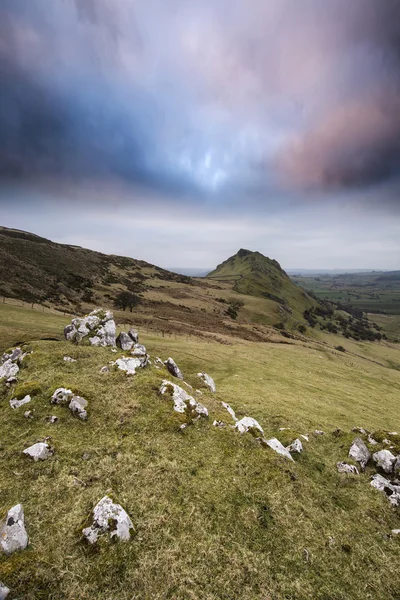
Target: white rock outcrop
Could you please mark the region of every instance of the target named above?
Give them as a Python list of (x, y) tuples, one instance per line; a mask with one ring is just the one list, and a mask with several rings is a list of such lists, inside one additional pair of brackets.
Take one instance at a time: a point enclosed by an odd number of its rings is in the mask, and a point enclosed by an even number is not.
[(0, 600), (4, 600), (6, 599), (10, 592), (10, 590), (4, 583), (0, 582)]
[(26, 395), (25, 397), (19, 400), (15, 398), (10, 400), (10, 404), (11, 408), (15, 409), (19, 408), (24, 405), (30, 402), (31, 402), (31, 397), (30, 395)]
[(74, 395), (72, 391), (66, 388), (57, 388), (53, 394), (51, 401), (52, 404), (65, 404), (71, 401), (71, 400), (73, 396)]
[(134, 340), (126, 333), (125, 332), (121, 332), (118, 336), (116, 340), (117, 346), (118, 346), (124, 351), (130, 351), (134, 344)]
[(384, 492), (388, 497), (389, 502), (394, 506), (400, 506), (400, 485), (391, 482), (387, 479), (379, 474), (377, 474), (372, 477), (371, 485), (378, 490)]
[(371, 455), (367, 447), (361, 438), (356, 438), (353, 443), (349, 451), (349, 457), (357, 462), (358, 461), (363, 471), (371, 457)]
[(164, 363), (168, 370), (173, 376), (178, 378), (182, 380), (184, 379), (183, 375), (181, 371), (175, 362), (170, 356)]
[(1, 365), (0, 366), (0, 379), (9, 379), (15, 377), (19, 371), (19, 365), (14, 362), (10, 359), (8, 359)]
[(115, 364), (119, 370), (126, 372), (127, 375), (135, 375), (137, 369), (142, 367), (142, 362), (139, 358), (121, 357), (115, 361)]
[(300, 453), (303, 451), (303, 447), (302, 443), (299, 439), (295, 439), (286, 449), (289, 451), (287, 452), (293, 452)]
[(32, 458), (36, 462), (40, 460), (46, 460), (54, 454), (54, 450), (46, 443), (39, 442), (33, 445), (23, 451), (23, 455), (24, 454)]
[(343, 462), (338, 462), (336, 465), (337, 469), (339, 473), (347, 473), (359, 475), (359, 472), (356, 466)]
[(284, 447), (280, 441), (276, 438), (272, 438), (268, 440), (264, 438), (261, 438), (260, 441), (263, 446), (267, 446), (279, 454), (285, 457), (294, 462), (294, 460), (287, 448)]
[(388, 450), (382, 450), (373, 454), (373, 460), (377, 465), (379, 467), (385, 472), (389, 474), (393, 472), (393, 468), (396, 461), (396, 457)]
[(73, 358), (69, 356), (64, 356), (63, 359), (65, 362), (74, 363), (72, 362), (77, 362), (76, 359)]
[(101, 309), (96, 309), (89, 314), (81, 318), (74, 318), (71, 323), (64, 328), (64, 335), (67, 340), (79, 343), (85, 338), (89, 336), (90, 343), (95, 346), (116, 346), (116, 327), (112, 312)]
[(121, 505), (114, 503), (108, 496), (104, 496), (98, 503), (93, 510), (93, 524), (82, 530), (84, 538), (91, 544), (97, 543), (98, 539), (106, 534), (111, 538), (116, 538), (123, 541), (130, 540), (131, 532), (134, 528), (131, 519)]
[(87, 400), (79, 396), (74, 395), (71, 400), (69, 404), (69, 408), (72, 413), (77, 414), (78, 417), (83, 420), (87, 420), (88, 416), (86, 411), (88, 404)]
[(239, 421), (238, 420), (236, 417), (235, 413), (231, 406), (229, 404), (222, 401), (221, 400), (221, 405), (225, 408), (235, 422)]
[(5, 519), (0, 522), (0, 548), (6, 555), (10, 555), (15, 552), (26, 548), (28, 544), (28, 536), (25, 528), (24, 519), (24, 513), (22, 505), (18, 504), (13, 507), (9, 510)]
[(174, 403), (174, 410), (179, 413), (186, 413), (191, 417), (199, 417), (201, 416), (208, 417), (208, 412), (207, 408), (197, 401), (182, 388), (179, 386), (167, 380), (163, 380), (159, 392), (163, 395), (170, 393)]
[(242, 419), (236, 422), (235, 427), (241, 435), (242, 434), (249, 432), (254, 435), (258, 435), (261, 433), (262, 437), (264, 435), (264, 431), (258, 422), (254, 418), (250, 417), (243, 417)]
[(210, 391), (214, 393), (216, 392), (216, 386), (214, 381), (213, 378), (206, 373), (204, 372), (200, 372), (196, 374), (198, 375), (197, 376), (202, 379), (203, 382)]

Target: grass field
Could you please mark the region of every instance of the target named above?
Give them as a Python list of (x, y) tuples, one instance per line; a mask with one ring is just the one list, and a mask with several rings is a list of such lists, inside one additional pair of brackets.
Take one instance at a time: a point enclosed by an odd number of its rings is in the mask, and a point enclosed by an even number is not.
[[(230, 344), (183, 337), (172, 338), (151, 334), (140, 335), (151, 356), (174, 357), (188, 382), (199, 389), (198, 371), (205, 370), (216, 379), (217, 395), (204, 391), (200, 401), (208, 408), (211, 416), (182, 431), (178, 428), (183, 418), (172, 410), (171, 401), (157, 393), (165, 372), (150, 366), (130, 378), (121, 373), (99, 374), (99, 368), (117, 356), (108, 349), (75, 346), (64, 341), (38, 340), (43, 337), (62, 338), (62, 328), (68, 317), (0, 304), (0, 340), (27, 339), (32, 350), (20, 373), (20, 383), (37, 382), (41, 389), (28, 407), (35, 411), (33, 420), (24, 419), (24, 408), (11, 410), (8, 401), (14, 393), (3, 388), (0, 404), (1, 433), (0, 438), (0, 513), (18, 502), (23, 503), (30, 543), (26, 550), (8, 557), (0, 556), (0, 580), (11, 588), (10, 600), (192, 600), (399, 600), (400, 538), (389, 535), (392, 529), (400, 527), (400, 514), (391, 507), (386, 497), (368, 485), (373, 468), (358, 476), (337, 474), (335, 463), (345, 459), (354, 436), (350, 427), (361, 426), (374, 430), (400, 431), (400, 372), (389, 363), (398, 360), (399, 352), (394, 345), (349, 342), (348, 353), (335, 352), (336, 336), (321, 335), (319, 340), (289, 345), (242, 341), (232, 338)], [(81, 540), (81, 529), (92, 508), (107, 492), (113, 495), (130, 514), (136, 531), (131, 541), (89, 548)], [(310, 439), (293, 463), (260, 446), (250, 434), (241, 436), (230, 428), (219, 429), (212, 426), (214, 418), (232, 423), (219, 401), (229, 402), (239, 416), (250, 415), (259, 421), (268, 437), (276, 436), (286, 445), (301, 434), (310, 433)], [(50, 396), (57, 386), (69, 386), (89, 400), (89, 419), (85, 423), (73, 417), (65, 407), (49, 405)], [(56, 454), (46, 462), (34, 463), (22, 455), (22, 449), (49, 435)], [(51, 414), (59, 416), (58, 424), (50, 425), (45, 420)], [(77, 359), (77, 363), (64, 363), (65, 353)], [(313, 436), (314, 429), (325, 430), (325, 436)], [(343, 430), (337, 437), (331, 433), (339, 427)]]

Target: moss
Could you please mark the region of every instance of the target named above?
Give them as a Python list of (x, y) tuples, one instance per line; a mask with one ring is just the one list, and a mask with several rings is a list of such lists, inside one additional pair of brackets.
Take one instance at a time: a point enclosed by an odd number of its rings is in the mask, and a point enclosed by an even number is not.
[(17, 384), (13, 393), (13, 397), (20, 399), (24, 398), (27, 395), (36, 396), (42, 393), (42, 387), (39, 381), (28, 381), (26, 382)]

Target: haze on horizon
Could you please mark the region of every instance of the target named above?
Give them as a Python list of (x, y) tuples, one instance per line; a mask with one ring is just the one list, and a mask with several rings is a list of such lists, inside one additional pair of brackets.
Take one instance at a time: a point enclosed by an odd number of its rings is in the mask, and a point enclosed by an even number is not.
[(400, 269), (400, 3), (396, 0), (250, 0), (136, 0), (29, 0), (2, 0), (0, 7), (0, 224), (26, 230), (62, 243), (76, 244), (103, 252), (130, 256), (166, 267), (202, 268), (219, 264), (242, 247), (257, 250), (292, 269)]

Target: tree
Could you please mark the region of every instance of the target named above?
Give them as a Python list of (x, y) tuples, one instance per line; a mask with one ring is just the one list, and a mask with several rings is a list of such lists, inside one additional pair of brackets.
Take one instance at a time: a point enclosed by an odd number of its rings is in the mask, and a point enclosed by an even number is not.
[(123, 310), (124, 312), (128, 307), (130, 310), (132, 313), (132, 309), (141, 302), (141, 297), (137, 294), (127, 291), (121, 291), (116, 297), (114, 303), (115, 307)]

